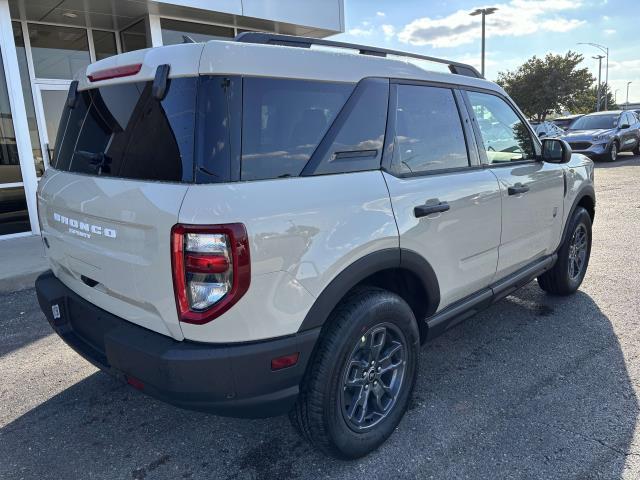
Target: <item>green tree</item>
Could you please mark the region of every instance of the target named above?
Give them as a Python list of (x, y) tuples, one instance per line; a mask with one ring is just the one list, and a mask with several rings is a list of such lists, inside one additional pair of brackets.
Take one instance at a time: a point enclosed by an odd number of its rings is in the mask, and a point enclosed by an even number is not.
[[(596, 111), (597, 95), (597, 85), (594, 86), (576, 95), (566, 107), (573, 113), (587, 114)], [(608, 97), (608, 110), (615, 110), (619, 108), (619, 106), (615, 104), (614, 96), (611, 92), (610, 88), (603, 84), (601, 87), (602, 93), (600, 103), (600, 110), (604, 110), (605, 100), (605, 90)]]
[(583, 56), (575, 52), (569, 51), (564, 55), (548, 54), (543, 58), (534, 56), (514, 71), (499, 72), (497, 83), (503, 87), (528, 117), (543, 122), (549, 114), (560, 113), (574, 105), (577, 97), (584, 94), (596, 80), (587, 68), (579, 68), (579, 64), (583, 61)]

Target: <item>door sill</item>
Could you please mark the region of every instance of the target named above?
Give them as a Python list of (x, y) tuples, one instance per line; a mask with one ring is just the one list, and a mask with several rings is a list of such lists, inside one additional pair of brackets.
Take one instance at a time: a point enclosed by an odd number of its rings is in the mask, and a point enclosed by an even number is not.
[(426, 320), (428, 331), (427, 340), (433, 339), (464, 320), (472, 316), (524, 286), (540, 275), (553, 267), (557, 259), (557, 255), (555, 253), (536, 261), (483, 289), (454, 303)]

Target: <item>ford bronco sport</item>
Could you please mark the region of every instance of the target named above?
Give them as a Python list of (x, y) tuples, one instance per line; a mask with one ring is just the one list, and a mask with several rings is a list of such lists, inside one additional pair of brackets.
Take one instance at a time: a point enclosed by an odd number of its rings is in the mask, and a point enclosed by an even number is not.
[(232, 41), (183, 44), (127, 53), (91, 64), (71, 85), (55, 146), (55, 159), (39, 184), (38, 201), (42, 235), (51, 268), (36, 283), (39, 302), (55, 332), (84, 358), (147, 394), (179, 406), (231, 416), (260, 417), (289, 413), (293, 425), (312, 445), (337, 458), (355, 458), (369, 453), (390, 435), (405, 413), (415, 381), (421, 344), (534, 279), (548, 293), (564, 295), (577, 291), (586, 273), (595, 205), (592, 162), (558, 139), (539, 141), (519, 110), (500, 87), (483, 79), (473, 67), (430, 57), (417, 57), (449, 68), (450, 73), (427, 70), (406, 58), (415, 55), (323, 40), (246, 32)]

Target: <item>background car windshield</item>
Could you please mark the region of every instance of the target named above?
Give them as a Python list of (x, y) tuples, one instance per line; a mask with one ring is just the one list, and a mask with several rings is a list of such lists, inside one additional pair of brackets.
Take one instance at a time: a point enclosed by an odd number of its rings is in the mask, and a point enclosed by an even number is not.
[(617, 120), (620, 116), (616, 114), (617, 115), (603, 115), (585, 116), (578, 119), (570, 126), (570, 130), (580, 130), (603, 129), (609, 129), (617, 127)]

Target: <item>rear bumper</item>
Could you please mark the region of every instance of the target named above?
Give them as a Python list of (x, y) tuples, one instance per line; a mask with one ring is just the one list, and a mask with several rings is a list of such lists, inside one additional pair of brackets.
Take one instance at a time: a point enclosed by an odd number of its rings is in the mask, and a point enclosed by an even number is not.
[[(273, 340), (243, 344), (203, 344), (186, 341), (181, 342), (138, 326), (105, 311), (78, 296), (61, 282), (50, 272), (46, 272), (35, 281), (39, 304), (56, 333), (79, 354), (99, 368), (133, 384), (147, 394), (180, 407), (229, 416), (256, 418), (283, 414), (290, 410), (297, 397), (301, 380), (319, 333), (317, 329)], [(300, 352), (298, 363), (291, 367), (276, 371), (271, 371), (271, 358)], [(54, 318), (53, 310), (56, 304), (60, 313)]]

